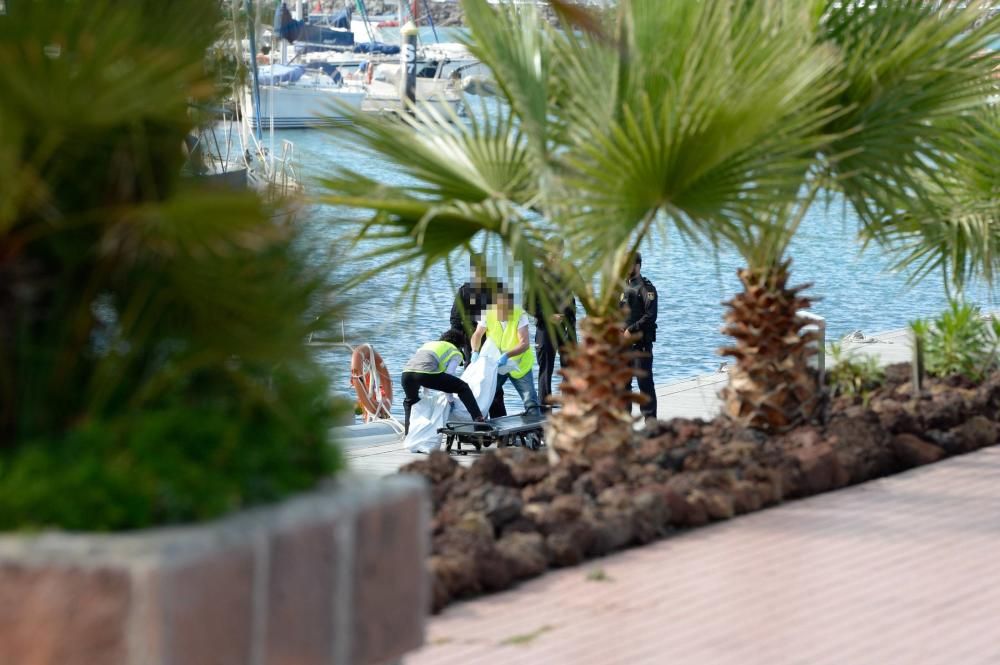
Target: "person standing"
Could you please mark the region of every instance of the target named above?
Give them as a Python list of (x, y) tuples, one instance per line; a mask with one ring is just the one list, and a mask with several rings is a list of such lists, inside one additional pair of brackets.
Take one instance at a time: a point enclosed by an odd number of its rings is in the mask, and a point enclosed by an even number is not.
[[(657, 412), (657, 401), (653, 376), (653, 342), (655, 342), (658, 301), (657, 291), (652, 283), (641, 274), (642, 255), (637, 252), (625, 288), (620, 297), (620, 307), (626, 311), (626, 326), (623, 331), (626, 340), (632, 340), (632, 350), (643, 354), (632, 361), (633, 368), (642, 372), (637, 380), (639, 391), (649, 399), (641, 408), (642, 413), (646, 420), (655, 419)], [(626, 388), (631, 390), (632, 382), (631, 377)]]
[[(566, 352), (567, 346), (576, 344), (576, 305), (574, 296), (558, 273), (558, 254), (554, 252), (548, 255), (545, 265), (540, 272), (541, 282), (546, 291), (552, 299), (546, 308), (543, 299), (536, 295), (533, 312), (536, 320), (535, 346), (539, 368), (538, 387), (538, 396), (541, 404), (546, 404), (547, 399), (552, 392), (552, 380), (557, 350), (559, 357), (560, 367), (565, 367), (567, 363)], [(546, 310), (550, 313), (546, 317)]]
[(459, 288), (452, 306), (450, 316), (450, 324), (452, 329), (460, 332), (464, 338), (459, 346), (465, 354), (465, 358), (469, 358), (472, 352), (469, 341), (474, 330), (476, 322), (480, 319), (487, 307), (493, 303), (493, 293), (486, 279), (482, 255), (472, 254), (470, 258), (470, 281), (466, 282)]
[[(509, 377), (522, 399), (525, 413), (539, 413), (540, 411), (532, 370), (535, 360), (535, 355), (530, 341), (528, 316), (522, 308), (514, 305), (512, 293), (505, 289), (500, 289), (497, 293), (496, 304), (488, 308), (479, 322), (471, 340), (471, 346), (473, 350), (472, 361), (476, 359), (484, 337), (492, 341), (501, 352), (498, 368), (502, 370), (509, 366), (509, 372), (498, 374), (497, 392), (502, 399), (502, 387)], [(497, 412), (496, 398), (490, 410), (491, 418), (506, 414)]]
[(458, 396), (474, 420), (481, 423), (484, 419), (470, 386), (455, 374), (463, 356), (456, 343), (462, 341), (461, 332), (449, 330), (442, 334), (438, 341), (426, 343), (415, 353), (404, 367), (401, 376), (401, 383), (405, 396), (403, 404), (404, 408), (404, 435), (408, 433), (412, 406), (420, 401), (420, 388), (427, 388)]

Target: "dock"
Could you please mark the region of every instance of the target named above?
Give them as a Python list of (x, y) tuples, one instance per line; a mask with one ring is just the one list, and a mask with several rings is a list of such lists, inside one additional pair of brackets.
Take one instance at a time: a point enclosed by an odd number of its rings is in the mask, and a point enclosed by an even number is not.
[[(727, 383), (728, 375), (724, 370), (659, 385), (656, 389), (658, 403), (657, 418), (665, 420), (678, 417), (711, 419), (719, 414), (721, 406), (719, 392)], [(349, 468), (355, 472), (382, 476), (395, 473), (400, 467), (425, 456), (403, 450), (398, 442), (367, 447), (352, 448), (345, 450)], [(846, 341), (842, 345), (845, 353), (872, 355), (883, 365), (910, 361), (913, 346), (907, 329), (899, 329), (872, 335), (858, 335), (856, 340)], [(469, 465), (478, 457), (474, 453), (455, 457), (460, 463)]]

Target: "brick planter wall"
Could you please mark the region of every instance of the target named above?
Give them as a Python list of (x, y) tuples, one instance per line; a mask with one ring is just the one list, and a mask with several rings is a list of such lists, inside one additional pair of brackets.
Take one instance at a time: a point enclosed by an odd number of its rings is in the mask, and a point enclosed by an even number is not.
[(203, 525), (108, 535), (49, 533), (28, 536), (0, 535), (0, 665), (357, 665), (391, 663), (422, 643), (429, 588), (424, 566), (429, 528), (429, 505), (424, 482), (408, 476), (369, 480), (345, 477), (314, 493)]

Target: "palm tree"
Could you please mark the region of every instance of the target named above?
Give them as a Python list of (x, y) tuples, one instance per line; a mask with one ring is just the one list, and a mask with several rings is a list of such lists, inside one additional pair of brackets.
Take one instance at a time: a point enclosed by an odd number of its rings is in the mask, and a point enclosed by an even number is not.
[[(498, 111), (473, 114), (468, 124), (419, 108), (396, 124), (357, 114), (352, 140), (409, 176), (410, 185), (391, 187), (346, 168), (327, 178), (328, 202), (373, 211), (360, 236), (391, 240), (372, 252), (398, 262), (443, 263), (480, 233), (501, 240), (524, 266), (527, 283), (536, 285), (534, 262), (548, 235), (559, 234), (570, 249), (564, 271), (587, 313), (580, 348), (565, 372), (561, 410), (550, 419), (549, 444), (558, 453), (602, 453), (618, 449), (630, 436), (632, 395), (622, 390), (629, 352), (622, 339), (618, 295), (630, 258), (647, 235), (658, 230), (712, 245), (730, 241), (742, 249), (750, 267), (729, 317), (739, 363), (727, 412), (740, 422), (771, 428), (786, 427), (807, 415), (816, 390), (806, 365), (809, 351), (796, 313), (805, 303), (787, 284), (786, 248), (800, 218), (820, 189), (836, 182), (872, 230), (885, 219), (885, 211), (902, 203), (895, 187), (917, 183), (916, 172), (926, 172), (924, 125), (939, 116), (952, 117), (982, 92), (972, 84), (984, 69), (981, 60), (958, 53), (973, 13), (945, 10), (943, 19), (917, 2), (904, 2), (908, 11), (892, 12), (888, 35), (871, 12), (852, 12), (818, 0), (675, 2), (630, 0), (600, 15), (554, 1), (565, 23), (560, 31), (540, 22), (532, 9), (492, 8), (483, 0), (463, 0), (471, 49), (493, 72), (502, 103)], [(905, 89), (909, 97), (893, 103), (890, 92), (862, 79), (867, 72)], [(952, 67), (923, 77), (914, 70), (930, 62), (934, 47), (947, 52), (935, 63)], [(907, 28), (933, 45), (918, 45), (895, 38)], [(897, 127), (903, 158), (891, 159), (891, 128)], [(874, 62), (861, 55), (867, 39), (876, 42)], [(892, 63), (890, 54), (906, 45), (904, 62)], [(789, 394), (775, 397), (774, 388), (787, 384)], [(800, 349), (790, 363), (784, 361), (791, 347)], [(763, 409), (781, 414), (756, 417)]]
[[(978, 151), (969, 151), (969, 135), (990, 123), (977, 123), (975, 109), (985, 106), (994, 58), (985, 50), (997, 28), (996, 20), (981, 21), (986, 3), (967, 7), (903, 0), (873, 9), (858, 2), (817, 4), (816, 41), (838, 53), (837, 88), (832, 100), (837, 110), (820, 130), (828, 139), (811, 157), (812, 167), (804, 173), (799, 202), (766, 212), (768, 223), (744, 228), (732, 240), (749, 266), (738, 274), (745, 289), (728, 303), (725, 331), (736, 343), (721, 353), (735, 357), (736, 364), (725, 392), (727, 416), (742, 424), (772, 431), (789, 428), (809, 418), (821, 402), (807, 361), (814, 352), (813, 340), (801, 330), (809, 322), (797, 314), (810, 303), (801, 293), (805, 287), (789, 288), (788, 243), (817, 194), (839, 192), (861, 220), (861, 235), (893, 249), (903, 240), (911, 244), (899, 267), (911, 266), (922, 257), (935, 265), (958, 252), (966, 269), (990, 271), (998, 231), (971, 212), (945, 237), (941, 228), (949, 218), (942, 194), (954, 195), (968, 183), (976, 164), (987, 164), (1000, 136), (979, 133)], [(918, 220), (924, 220), (920, 232), (913, 232)]]
[(11, 4), (0, 22), (0, 314), (0, 529), (28, 524), (88, 528), (118, 528), (204, 516), (310, 486), (335, 464), (326, 440), (331, 411), (324, 377), (303, 340), (327, 319), (326, 285), (298, 249), (296, 228), (272, 223), (271, 212), (251, 191), (215, 191), (181, 176), (184, 140), (199, 120), (191, 106), (215, 103), (216, 80), (205, 64), (206, 51), (221, 35), (218, 3), (188, 0), (148, 2), (36, 0)]

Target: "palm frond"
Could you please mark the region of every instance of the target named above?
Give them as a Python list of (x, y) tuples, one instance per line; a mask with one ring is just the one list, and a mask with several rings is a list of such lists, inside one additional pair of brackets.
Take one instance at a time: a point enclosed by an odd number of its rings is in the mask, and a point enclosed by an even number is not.
[[(933, 180), (927, 179), (923, 186), (924, 196), (918, 204), (900, 205), (895, 213), (880, 221), (879, 237), (896, 257), (894, 268), (909, 271), (914, 281), (932, 272), (940, 272), (949, 286), (960, 290), (979, 278), (992, 289), (1000, 272), (1000, 158), (997, 148), (1000, 144), (1000, 108), (984, 107), (962, 118), (951, 127), (949, 151), (954, 157), (949, 170)], [(869, 240), (875, 239), (871, 232), (864, 237)]]
[(827, 132), (838, 137), (829, 147), (829, 163), (836, 182), (859, 215), (869, 236), (883, 237), (883, 221), (894, 218), (901, 200), (920, 200), (927, 182), (932, 182), (950, 168), (949, 126), (955, 118), (986, 102), (995, 59), (987, 49), (1000, 28), (1000, 17), (983, 18), (990, 3), (930, 3), (919, 0), (901, 0), (871, 8), (860, 2), (830, 2), (820, 25), (822, 40), (839, 48), (844, 63), (838, 75), (846, 83), (837, 100), (845, 112), (832, 121)]

